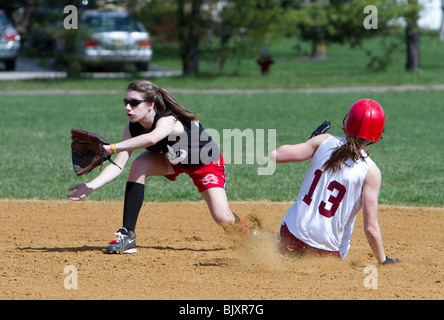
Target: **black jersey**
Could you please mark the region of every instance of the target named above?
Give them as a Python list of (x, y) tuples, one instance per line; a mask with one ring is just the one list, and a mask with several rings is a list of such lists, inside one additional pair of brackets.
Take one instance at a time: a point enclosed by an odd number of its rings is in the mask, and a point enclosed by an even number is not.
[[(146, 148), (149, 151), (158, 153), (162, 152), (165, 154), (172, 153), (183, 156), (181, 158), (184, 158), (179, 163), (183, 165), (199, 165), (213, 163), (219, 161), (220, 153), (218, 146), (209, 134), (205, 130), (199, 122), (193, 121), (189, 123), (181, 122), (184, 128), (184, 132), (179, 135), (170, 135), (153, 145)], [(156, 126), (158, 120), (163, 117), (174, 116), (171, 112), (165, 111), (161, 113), (156, 113), (153, 123), (150, 129), (145, 128), (138, 122), (135, 123), (129, 122), (129, 130), (132, 137), (152, 132)]]

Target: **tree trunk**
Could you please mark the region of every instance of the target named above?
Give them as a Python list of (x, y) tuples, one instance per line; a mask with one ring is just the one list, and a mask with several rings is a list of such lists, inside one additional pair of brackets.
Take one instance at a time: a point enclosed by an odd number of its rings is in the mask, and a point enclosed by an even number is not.
[[(312, 39), (312, 45), (311, 60), (319, 61), (324, 60), (327, 58), (327, 52), (323, 27), (315, 27), (313, 31), (316, 33)], [(305, 2), (318, 3), (320, 3), (320, 5), (324, 6), (328, 4), (329, 0), (309, 0)]]
[(203, 0), (193, 0), (189, 2), (182, 0), (178, 0), (178, 22), (180, 50), (180, 55), (182, 60), (183, 72), (184, 75), (195, 74), (196, 76), (199, 72), (199, 53), (200, 31), (200, 10)]
[(441, 20), (441, 24), (439, 34), (439, 41), (444, 42), (444, 0), (441, 0), (441, 13), (442, 17)]
[(313, 60), (318, 60), (316, 61), (325, 60), (327, 57), (327, 52), (325, 40), (321, 39), (313, 39), (312, 43), (312, 47), (311, 58)]
[(407, 24), (406, 29), (406, 42), (407, 52), (406, 71), (415, 71), (420, 69), (420, 31), (417, 22), (419, 18), (419, 11), (418, 0), (408, 0), (409, 9), (406, 16), (406, 20)]
[(406, 30), (407, 46), (407, 54), (406, 71), (415, 71), (420, 69), (420, 34), (417, 25), (415, 26), (408, 25)]
[(231, 29), (231, 28), (226, 27), (222, 22), (220, 33), (220, 43), (219, 64), (219, 74), (223, 74), (225, 70), (225, 63), (226, 61), (228, 48), (227, 47), (232, 34)]

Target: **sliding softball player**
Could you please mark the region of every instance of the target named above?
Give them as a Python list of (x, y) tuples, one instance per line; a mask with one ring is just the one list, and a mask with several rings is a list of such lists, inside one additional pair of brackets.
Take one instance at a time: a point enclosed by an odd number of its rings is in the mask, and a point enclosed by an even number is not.
[(398, 259), (388, 258), (385, 253), (377, 217), (378, 211), (378, 198), (381, 182), (381, 171), (369, 156), (366, 150), (370, 144), (378, 142), (383, 134), (385, 118), (384, 110), (375, 100), (363, 99), (355, 102), (350, 108), (344, 120), (344, 127), (345, 137), (336, 137), (329, 134), (323, 134), (315, 135), (307, 141), (299, 144), (291, 145), (284, 145), (272, 152), (271, 158), (278, 163), (299, 162), (311, 159), (310, 166), (300, 189), (297, 200), (284, 216), (280, 230), (281, 246), (287, 250), (303, 254), (308, 253), (313, 253), (324, 256), (334, 256), (345, 258), (350, 248), (350, 241), (357, 213), (362, 209), (365, 235), (372, 250), (378, 262), (384, 264), (399, 262)]

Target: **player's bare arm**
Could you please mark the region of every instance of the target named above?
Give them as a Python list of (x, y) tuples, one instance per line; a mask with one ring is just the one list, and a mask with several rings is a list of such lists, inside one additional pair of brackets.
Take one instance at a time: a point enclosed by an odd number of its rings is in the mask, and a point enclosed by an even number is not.
[(270, 158), (273, 161), (279, 163), (298, 162), (307, 160), (313, 157), (313, 156), (321, 144), (327, 139), (332, 136), (329, 134), (321, 134), (310, 139), (302, 143), (297, 144), (293, 145), (283, 145), (278, 148), (271, 153)]
[(362, 194), (362, 207), (363, 213), (364, 231), (370, 246), (375, 256), (379, 263), (383, 263), (386, 258), (382, 243), (382, 238), (378, 221), (378, 199), (381, 182), (381, 172), (377, 166), (372, 166), (367, 173), (364, 183)]
[(171, 134), (178, 135), (184, 131), (183, 125), (172, 116), (162, 118), (158, 121), (155, 129), (149, 133), (145, 134), (135, 137), (131, 138), (131, 137), (121, 142), (111, 145), (105, 147), (107, 154), (118, 153), (125, 151), (134, 151), (134, 150), (146, 148), (155, 144)]

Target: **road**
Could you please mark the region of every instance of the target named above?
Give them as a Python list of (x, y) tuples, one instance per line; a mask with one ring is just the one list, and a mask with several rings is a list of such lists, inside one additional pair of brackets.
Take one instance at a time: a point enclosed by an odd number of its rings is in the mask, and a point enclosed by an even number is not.
[[(50, 66), (46, 67), (39, 64), (34, 60), (29, 58), (19, 57), (17, 60), (15, 71), (6, 71), (4, 65), (0, 62), (0, 81), (17, 80), (46, 79), (53, 79), (66, 78), (66, 72), (57, 70)], [(148, 77), (156, 77), (177, 76), (182, 74), (180, 71), (163, 69), (154, 65), (150, 65), (150, 70), (145, 72), (140, 72), (138, 75)], [(121, 72), (92, 72), (84, 74), (93, 78), (116, 78), (129, 76), (127, 73)]]

